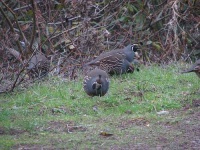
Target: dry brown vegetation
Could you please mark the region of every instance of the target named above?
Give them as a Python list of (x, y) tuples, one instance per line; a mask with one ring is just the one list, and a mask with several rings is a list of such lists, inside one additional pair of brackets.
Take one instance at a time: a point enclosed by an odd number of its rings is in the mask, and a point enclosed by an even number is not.
[(171, 62), (181, 59), (187, 60), (194, 59), (200, 56), (200, 45), (199, 41), (200, 37), (200, 2), (197, 0), (114, 0), (110, 1), (106, 0), (56, 0), (52, 1), (46, 0), (2, 0), (0, 3), (0, 52), (0, 93), (4, 92), (11, 91), (18, 85), (26, 83), (27, 77), (26, 65), (32, 55), (39, 51), (43, 51), (51, 62), (51, 73), (69, 77), (73, 80), (77, 76), (76, 72), (78, 68), (81, 68), (84, 63), (106, 50), (122, 47), (129, 43), (143, 43), (143, 47), (141, 51), (141, 59), (144, 64), (148, 64), (152, 62), (161, 63)]

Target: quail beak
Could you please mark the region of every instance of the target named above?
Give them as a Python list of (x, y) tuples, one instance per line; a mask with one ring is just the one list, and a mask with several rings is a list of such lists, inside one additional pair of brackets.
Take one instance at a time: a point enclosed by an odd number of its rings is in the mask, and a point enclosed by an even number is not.
[(135, 55), (136, 59), (139, 59), (140, 57), (138, 53), (139, 52), (135, 52)]

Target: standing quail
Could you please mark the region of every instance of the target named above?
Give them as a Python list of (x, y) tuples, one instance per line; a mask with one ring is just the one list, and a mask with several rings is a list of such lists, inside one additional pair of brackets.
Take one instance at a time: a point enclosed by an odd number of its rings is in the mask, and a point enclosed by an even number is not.
[(128, 72), (129, 69), (132, 68), (130, 64), (134, 59), (136, 54), (134, 53), (138, 50), (138, 46), (135, 44), (133, 45), (129, 45), (123, 49), (112, 50), (108, 52), (100, 54), (97, 58), (85, 64), (85, 66), (96, 66), (103, 70), (104, 70), (110, 74), (116, 73), (117, 74), (125, 73)]
[(181, 72), (184, 73), (195, 72), (198, 77), (200, 78), (200, 59), (198, 59), (188, 70)]
[(48, 59), (45, 57), (46, 56), (40, 53), (39, 53), (35, 55), (34, 55), (30, 60), (28, 64), (27, 70), (28, 70), (30, 75), (32, 78), (36, 77), (40, 77), (45, 76), (48, 72), (50, 67), (50, 63)]
[(106, 72), (100, 69), (95, 69), (91, 71), (84, 77), (83, 87), (86, 93), (90, 96), (104, 96), (107, 92), (109, 88), (109, 81), (108, 76)]

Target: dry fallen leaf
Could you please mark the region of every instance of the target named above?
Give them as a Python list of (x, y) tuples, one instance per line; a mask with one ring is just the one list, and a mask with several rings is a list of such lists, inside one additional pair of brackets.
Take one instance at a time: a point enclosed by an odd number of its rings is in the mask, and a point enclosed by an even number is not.
[(112, 136), (113, 134), (103, 131), (101, 131), (100, 135), (102, 136), (109, 137), (107, 136)]

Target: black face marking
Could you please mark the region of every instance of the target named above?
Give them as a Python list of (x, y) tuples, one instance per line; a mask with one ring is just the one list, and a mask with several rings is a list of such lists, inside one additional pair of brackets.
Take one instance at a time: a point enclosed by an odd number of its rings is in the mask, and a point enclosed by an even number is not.
[(92, 88), (95, 90), (100, 90), (102, 86), (103, 85), (96, 82), (95, 81), (92, 85)]
[(93, 83), (92, 88), (95, 89), (96, 89), (96, 83)]
[(100, 90), (102, 87), (101, 83), (97, 88), (96, 90)]
[(131, 48), (132, 51), (136, 52), (138, 50), (138, 46), (136, 45), (132, 45)]

